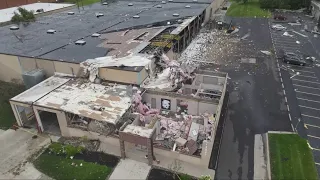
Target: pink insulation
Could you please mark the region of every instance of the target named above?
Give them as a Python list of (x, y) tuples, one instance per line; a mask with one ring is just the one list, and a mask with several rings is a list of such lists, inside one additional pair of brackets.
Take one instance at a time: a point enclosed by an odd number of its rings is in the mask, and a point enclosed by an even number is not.
[(136, 93), (135, 95), (134, 93), (133, 100), (132, 99), (134, 108), (136, 111), (144, 116), (147, 115), (155, 114), (159, 114), (159, 110), (157, 109), (151, 109), (146, 105), (142, 103), (142, 98), (140, 94), (141, 93)]

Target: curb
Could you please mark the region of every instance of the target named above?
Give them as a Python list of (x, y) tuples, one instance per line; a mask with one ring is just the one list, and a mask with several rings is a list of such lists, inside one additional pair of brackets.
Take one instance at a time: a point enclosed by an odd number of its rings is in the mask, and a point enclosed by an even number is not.
[(277, 134), (298, 134), (296, 132), (282, 131), (269, 131), (266, 133)]
[(271, 180), (271, 168), (270, 159), (269, 144), (268, 136), (269, 132), (265, 133), (261, 136), (263, 137), (265, 141), (265, 145), (264, 147), (266, 156), (267, 166), (267, 171), (268, 179)]

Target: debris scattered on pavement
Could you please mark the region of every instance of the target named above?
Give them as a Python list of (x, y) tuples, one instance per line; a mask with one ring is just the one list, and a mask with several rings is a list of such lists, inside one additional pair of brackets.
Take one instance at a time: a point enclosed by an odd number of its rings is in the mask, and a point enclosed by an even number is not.
[(288, 23), (289, 25), (294, 26), (300, 26), (302, 24), (300, 23)]
[(265, 51), (261, 50), (262, 53), (267, 55), (271, 55), (271, 52), (269, 51)]
[(288, 33), (289, 32), (284, 32), (284, 34), (282, 35), (292, 37), (294, 36)]
[(300, 41), (296, 41), (297, 44), (300, 44)]
[(243, 37), (239, 38), (242, 40), (246, 40), (246, 38), (250, 36), (250, 32), (246, 33)]
[(274, 24), (276, 25), (272, 25), (272, 29), (278, 30), (279, 31), (284, 30), (287, 28), (285, 27), (280, 24)]

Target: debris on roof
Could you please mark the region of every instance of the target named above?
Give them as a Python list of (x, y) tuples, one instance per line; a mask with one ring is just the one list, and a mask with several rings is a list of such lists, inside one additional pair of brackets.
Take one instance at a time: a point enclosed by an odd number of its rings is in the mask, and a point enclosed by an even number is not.
[(98, 69), (101, 67), (113, 67), (126, 66), (131, 67), (138, 66), (142, 66), (144, 67), (150, 64), (152, 56), (147, 57), (136, 55), (132, 55), (124, 57), (118, 58), (111, 56), (101, 57), (93, 59), (89, 59), (85, 61), (80, 64), (80, 67), (83, 68), (83, 73), (85, 73), (81, 76), (88, 77), (89, 75), (89, 80), (93, 83), (97, 76), (98, 78)]
[(131, 105), (132, 88), (130, 86), (113, 84), (105, 85), (91, 83), (84, 79), (79, 78), (77, 79), (73, 79), (59, 87), (35, 102), (35, 106), (36, 105), (43, 107), (56, 109), (75, 114), (85, 117), (100, 121), (104, 121), (113, 124), (115, 124)]

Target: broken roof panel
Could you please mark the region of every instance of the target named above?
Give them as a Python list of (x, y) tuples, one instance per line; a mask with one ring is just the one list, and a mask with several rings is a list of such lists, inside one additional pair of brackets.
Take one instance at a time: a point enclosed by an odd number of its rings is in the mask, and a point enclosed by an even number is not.
[(89, 118), (110, 123), (115, 124), (120, 117), (124, 114), (131, 105), (131, 100), (132, 90), (131, 86), (119, 85), (113, 85), (103, 86), (105, 85), (91, 83), (84, 79), (72, 79), (67, 83), (56, 89), (47, 95), (38, 100), (35, 104), (42, 107), (50, 108), (67, 112), (75, 114)]
[(140, 137), (150, 138), (152, 136), (154, 129), (146, 128), (148, 127), (137, 126), (130, 124), (125, 127), (125, 129), (121, 132), (128, 133), (133, 135), (142, 136)]
[(38, 100), (55, 89), (69, 81), (70, 79), (69, 77), (65, 77), (53, 76), (49, 78), (34, 86), (20, 94), (16, 96), (11, 99), (13, 101), (30, 104), (30, 105)]

